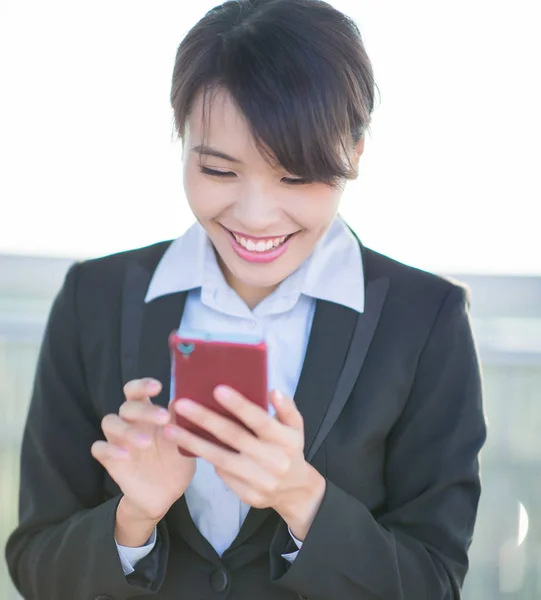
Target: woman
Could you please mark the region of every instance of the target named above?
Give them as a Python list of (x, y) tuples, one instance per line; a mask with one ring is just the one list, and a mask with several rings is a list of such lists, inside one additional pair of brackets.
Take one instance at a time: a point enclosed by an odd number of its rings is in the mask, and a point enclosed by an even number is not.
[[(152, 595), (158, 599), (194, 598), (353, 600), (443, 600), (460, 598), (480, 490), (477, 456), (485, 438), (479, 369), (469, 323), (465, 290), (451, 282), (398, 263), (362, 246), (337, 214), (345, 183), (356, 176), (374, 100), (373, 74), (356, 25), (339, 12), (320, 0), (239, 0), (212, 9), (187, 35), (177, 53), (171, 96), (177, 130), (182, 140), (185, 193), (198, 223), (177, 240), (72, 266), (53, 306), (43, 344), (23, 443), (20, 523), (7, 544), (7, 558), (14, 582), (26, 600), (119, 600)], [(217, 388), (216, 399), (251, 428), (250, 432), (184, 398), (169, 404), (170, 370), (167, 335), (179, 325), (216, 332), (261, 332), (269, 348), (270, 412), (257, 408), (233, 390)], [(233, 447), (235, 452), (210, 443), (174, 425), (177, 411)], [(186, 459), (179, 447), (200, 457)]]

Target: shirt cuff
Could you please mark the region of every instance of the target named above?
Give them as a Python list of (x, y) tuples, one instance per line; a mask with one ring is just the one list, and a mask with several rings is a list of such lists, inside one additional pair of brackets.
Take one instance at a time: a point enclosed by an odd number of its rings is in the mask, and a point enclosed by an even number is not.
[(123, 571), (126, 576), (134, 572), (137, 563), (148, 555), (153, 549), (155, 545), (157, 537), (157, 531), (155, 527), (154, 532), (145, 545), (140, 547), (129, 547), (120, 545), (115, 541), (117, 548)]
[(282, 557), (291, 563), (295, 560), (299, 552), (302, 547), (303, 543), (294, 536), (288, 526), (288, 529), (290, 536), (296, 545), (299, 550), (290, 553), (282, 554)]

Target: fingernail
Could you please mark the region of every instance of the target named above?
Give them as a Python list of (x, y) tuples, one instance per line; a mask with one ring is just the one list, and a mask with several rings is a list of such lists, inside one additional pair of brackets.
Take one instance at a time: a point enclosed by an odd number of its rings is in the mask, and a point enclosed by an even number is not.
[(151, 440), (151, 439), (148, 435), (143, 433), (138, 433), (136, 439), (138, 444), (146, 446), (146, 445), (150, 444)]
[(176, 405), (177, 409), (182, 411), (183, 412), (192, 412), (197, 411), (198, 407), (196, 403), (189, 399), (179, 399), (179, 400)]
[(232, 398), (232, 394), (230, 389), (226, 386), (224, 386), (220, 385), (215, 388), (215, 394), (218, 399), (226, 401)]
[(152, 379), (147, 382), (147, 389), (151, 392), (158, 391), (160, 388), (160, 383), (157, 381)]

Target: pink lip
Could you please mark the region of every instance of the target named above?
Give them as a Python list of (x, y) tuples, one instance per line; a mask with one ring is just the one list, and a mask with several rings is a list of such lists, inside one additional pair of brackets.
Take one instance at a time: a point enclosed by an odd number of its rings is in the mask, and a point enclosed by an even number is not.
[[(278, 247), (264, 252), (249, 251), (236, 241), (233, 235), (225, 228), (224, 229), (228, 234), (233, 248), (239, 257), (248, 262), (255, 263), (269, 263), (275, 261), (287, 251), (289, 243), (295, 234)], [(242, 234), (236, 234), (247, 239), (257, 240), (258, 239), (273, 239), (271, 238), (255, 238), (251, 236), (246, 236)]]

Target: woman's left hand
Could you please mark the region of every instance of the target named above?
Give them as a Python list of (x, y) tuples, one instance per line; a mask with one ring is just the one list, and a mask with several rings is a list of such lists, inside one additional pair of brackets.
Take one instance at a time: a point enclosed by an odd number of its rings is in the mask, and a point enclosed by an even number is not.
[(281, 515), (297, 538), (303, 540), (317, 512), (325, 491), (325, 480), (304, 458), (304, 436), (303, 419), (292, 400), (277, 392), (270, 393), (270, 400), (276, 411), (275, 418), (231, 388), (221, 386), (215, 389), (215, 399), (250, 429), (248, 430), (231, 420), (190, 400), (181, 399), (175, 402), (175, 410), (238, 452), (221, 447), (175, 425), (167, 425), (164, 429), (164, 434), (184, 449), (209, 461), (226, 484), (244, 502), (256, 508), (272, 508)]

